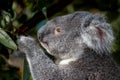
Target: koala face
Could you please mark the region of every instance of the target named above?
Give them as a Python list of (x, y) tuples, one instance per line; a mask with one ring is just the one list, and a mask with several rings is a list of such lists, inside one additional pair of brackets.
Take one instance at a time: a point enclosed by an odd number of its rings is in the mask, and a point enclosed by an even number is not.
[[(91, 14), (92, 13), (84, 12), (75, 12), (75, 13), (63, 16), (58, 17), (47, 22), (47, 24), (41, 28), (38, 32), (38, 34), (39, 40), (42, 46), (52, 55), (58, 58), (62, 59), (66, 59), (75, 56), (73, 55), (79, 56), (81, 54), (83, 53), (85, 47), (91, 48), (97, 52), (99, 51), (100, 54), (108, 49), (109, 52), (109, 47), (113, 38), (112, 32), (110, 27), (109, 24), (107, 24), (103, 17)], [(78, 55), (75, 54), (80, 54)]]
[[(70, 15), (66, 15), (64, 16), (58, 17), (47, 22), (47, 24), (41, 28), (38, 32), (38, 36), (41, 44), (50, 54), (58, 58), (64, 59), (64, 58), (66, 59), (71, 57), (77, 53), (77, 51), (81, 49), (82, 45), (80, 45), (80, 30), (78, 30), (81, 22), (80, 18), (81, 19), (82, 19), (82, 15), (76, 16), (78, 15), (77, 13), (75, 17), (75, 15), (69, 14)], [(75, 19), (77, 20), (74, 20)]]

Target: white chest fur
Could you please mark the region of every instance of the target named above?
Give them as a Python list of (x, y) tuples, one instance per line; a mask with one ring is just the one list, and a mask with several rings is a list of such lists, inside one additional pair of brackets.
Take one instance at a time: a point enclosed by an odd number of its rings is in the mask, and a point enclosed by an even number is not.
[(59, 65), (66, 65), (73, 61), (76, 61), (78, 59), (76, 58), (71, 58), (69, 59), (61, 60), (59, 63)]

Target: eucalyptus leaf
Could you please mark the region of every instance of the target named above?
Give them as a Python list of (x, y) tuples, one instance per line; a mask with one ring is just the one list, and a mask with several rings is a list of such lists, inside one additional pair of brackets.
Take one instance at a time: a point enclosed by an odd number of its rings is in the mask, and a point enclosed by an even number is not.
[(22, 80), (32, 80), (29, 68), (28, 63), (25, 57), (24, 62), (24, 68), (23, 73)]
[(4, 30), (0, 28), (0, 43), (7, 47), (12, 49), (15, 50), (17, 49), (17, 46), (14, 42)]
[(42, 8), (42, 13), (43, 13), (47, 21), (47, 8), (45, 7)]

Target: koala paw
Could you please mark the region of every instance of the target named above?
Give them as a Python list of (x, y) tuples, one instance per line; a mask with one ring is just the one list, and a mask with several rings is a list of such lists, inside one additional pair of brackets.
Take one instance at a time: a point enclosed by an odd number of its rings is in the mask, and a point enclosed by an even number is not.
[(33, 46), (37, 44), (34, 38), (30, 37), (22, 36), (21, 35), (17, 42), (20, 50), (23, 51), (28, 49), (31, 50), (33, 48), (31, 47), (35, 47)]

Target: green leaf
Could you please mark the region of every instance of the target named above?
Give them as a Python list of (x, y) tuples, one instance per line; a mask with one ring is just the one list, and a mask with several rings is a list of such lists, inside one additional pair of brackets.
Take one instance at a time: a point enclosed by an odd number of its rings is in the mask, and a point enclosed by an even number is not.
[(39, 11), (42, 11), (43, 8), (48, 6), (47, 5), (48, 0), (36, 0), (37, 2), (37, 6)]
[(0, 28), (0, 43), (9, 48), (14, 49), (12, 50), (17, 50), (17, 46), (14, 42), (4, 30)]
[(47, 20), (48, 20), (47, 17), (47, 8), (45, 7), (42, 8), (42, 13), (43, 13), (46, 19)]
[(23, 73), (22, 80), (32, 80), (29, 68), (28, 63), (25, 57), (24, 62), (24, 68)]

